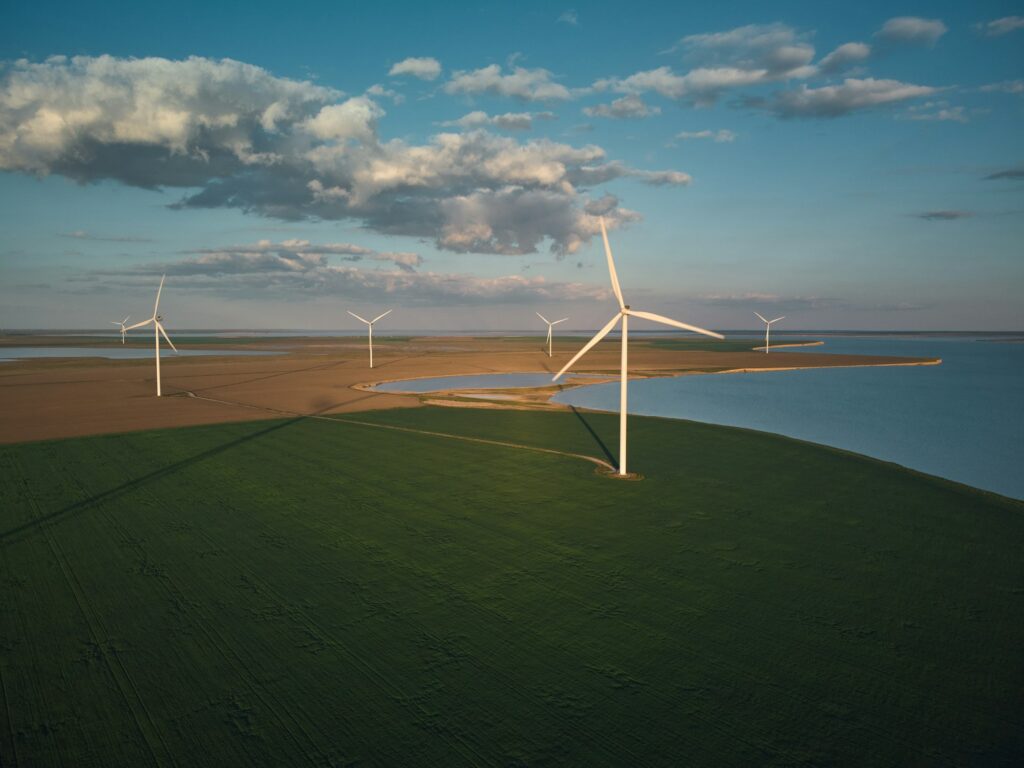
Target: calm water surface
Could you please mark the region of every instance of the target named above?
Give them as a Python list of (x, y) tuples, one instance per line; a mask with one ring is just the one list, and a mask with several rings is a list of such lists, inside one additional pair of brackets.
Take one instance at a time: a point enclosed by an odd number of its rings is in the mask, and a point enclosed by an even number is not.
[[(824, 338), (826, 346), (809, 348), (806, 352), (821, 353), (938, 357), (944, 361), (940, 366), (803, 370), (744, 374), (706, 375), (632, 381), (630, 385), (630, 413), (679, 418), (762, 430), (850, 450), (1017, 498), (1024, 498), (1024, 400), (1024, 344), (976, 340), (929, 338)], [(555, 395), (555, 401), (593, 409), (615, 411), (618, 407), (618, 383), (582, 387)]]

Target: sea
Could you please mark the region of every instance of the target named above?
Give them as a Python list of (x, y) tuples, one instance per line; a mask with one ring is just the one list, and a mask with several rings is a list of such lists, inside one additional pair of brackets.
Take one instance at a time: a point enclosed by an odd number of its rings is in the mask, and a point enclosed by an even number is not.
[[(849, 450), (1018, 499), (1024, 499), (1024, 342), (1001, 336), (880, 336), (848, 337), (800, 334), (800, 338), (824, 340), (824, 346), (787, 349), (800, 352), (942, 358), (937, 366), (840, 368), (750, 373), (696, 375), (631, 381), (629, 388), (629, 413), (675, 418), (754, 429)], [(556, 395), (554, 401), (597, 410), (618, 411), (618, 383), (582, 386)]]

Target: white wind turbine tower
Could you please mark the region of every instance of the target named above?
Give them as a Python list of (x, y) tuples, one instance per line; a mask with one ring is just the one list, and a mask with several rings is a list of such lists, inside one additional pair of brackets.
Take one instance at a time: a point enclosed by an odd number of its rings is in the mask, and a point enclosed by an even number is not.
[(769, 343), (770, 329), (771, 325), (785, 318), (785, 316), (781, 316), (772, 320), (768, 320), (757, 312), (753, 312), (766, 324), (765, 339), (765, 353), (769, 353)]
[(373, 369), (373, 357), (372, 334), (373, 325), (394, 310), (390, 309), (372, 320), (367, 320), (352, 312), (347, 310), (348, 313), (368, 326), (368, 339), (370, 363), (369, 367)]
[(702, 334), (719, 339), (725, 339), (720, 334), (652, 313), (634, 310), (625, 304), (617, 276), (603, 218), (600, 221), (603, 242), (613, 291), (619, 304), (619, 311), (553, 378), (554, 382), (608, 334), (621, 319), (622, 324), (621, 335), (620, 423), (619, 460), (618, 474), (624, 477), (627, 473), (627, 406), (628, 374), (628, 317), (636, 317)]
[(125, 342), (126, 330), (125, 324), (130, 316), (126, 316), (122, 321), (109, 321), (113, 324), (120, 326), (120, 331), (122, 339), (123, 346)]
[(123, 330), (128, 331), (138, 328), (144, 327), (152, 323), (154, 327), (154, 335), (157, 391), (158, 398), (162, 395), (161, 385), (160, 364), (160, 335), (162, 334), (164, 338), (174, 351), (178, 353), (167, 334), (161, 322), (163, 318), (158, 313), (159, 302), (165, 278), (164, 274), (161, 279), (157, 294), (152, 317), (139, 323), (133, 325)]
[(569, 319), (570, 318), (564, 318), (554, 321), (547, 320), (544, 316), (537, 312), (537, 316), (548, 325), (547, 338), (548, 352), (549, 358), (552, 357), (552, 332), (553, 326)]

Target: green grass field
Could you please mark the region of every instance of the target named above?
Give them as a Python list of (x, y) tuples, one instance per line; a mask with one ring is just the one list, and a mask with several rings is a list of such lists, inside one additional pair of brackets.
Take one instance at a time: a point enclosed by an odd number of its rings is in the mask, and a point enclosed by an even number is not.
[[(773, 436), (685, 422), (631, 419), (631, 465), (646, 476), (640, 483), (608, 479), (583, 460), (328, 420), (264, 421), (0, 447), (0, 762), (3, 766), (468, 765), (1020, 765), (1024, 757), (1024, 505), (862, 458)], [(354, 415), (351, 419), (602, 455), (617, 439), (615, 416), (425, 408)]]

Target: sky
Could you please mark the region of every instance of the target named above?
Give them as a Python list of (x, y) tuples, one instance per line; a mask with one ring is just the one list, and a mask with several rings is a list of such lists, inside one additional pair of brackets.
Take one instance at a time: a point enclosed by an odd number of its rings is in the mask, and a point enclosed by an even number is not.
[(98, 328), (127, 314), (143, 319), (162, 273), (167, 275), (161, 307), (168, 328), (358, 329), (345, 310), (376, 315), (392, 306), (391, 329), (525, 330), (539, 324), (533, 312), (570, 317), (571, 329), (602, 326), (614, 310), (599, 232), (604, 217), (628, 304), (717, 330), (754, 328), (754, 311), (788, 317), (778, 329), (1024, 330), (1024, 6), (1009, 2), (717, 3), (478, 3), (133, 3), (8, 3), (0, 34), (0, 328)]

